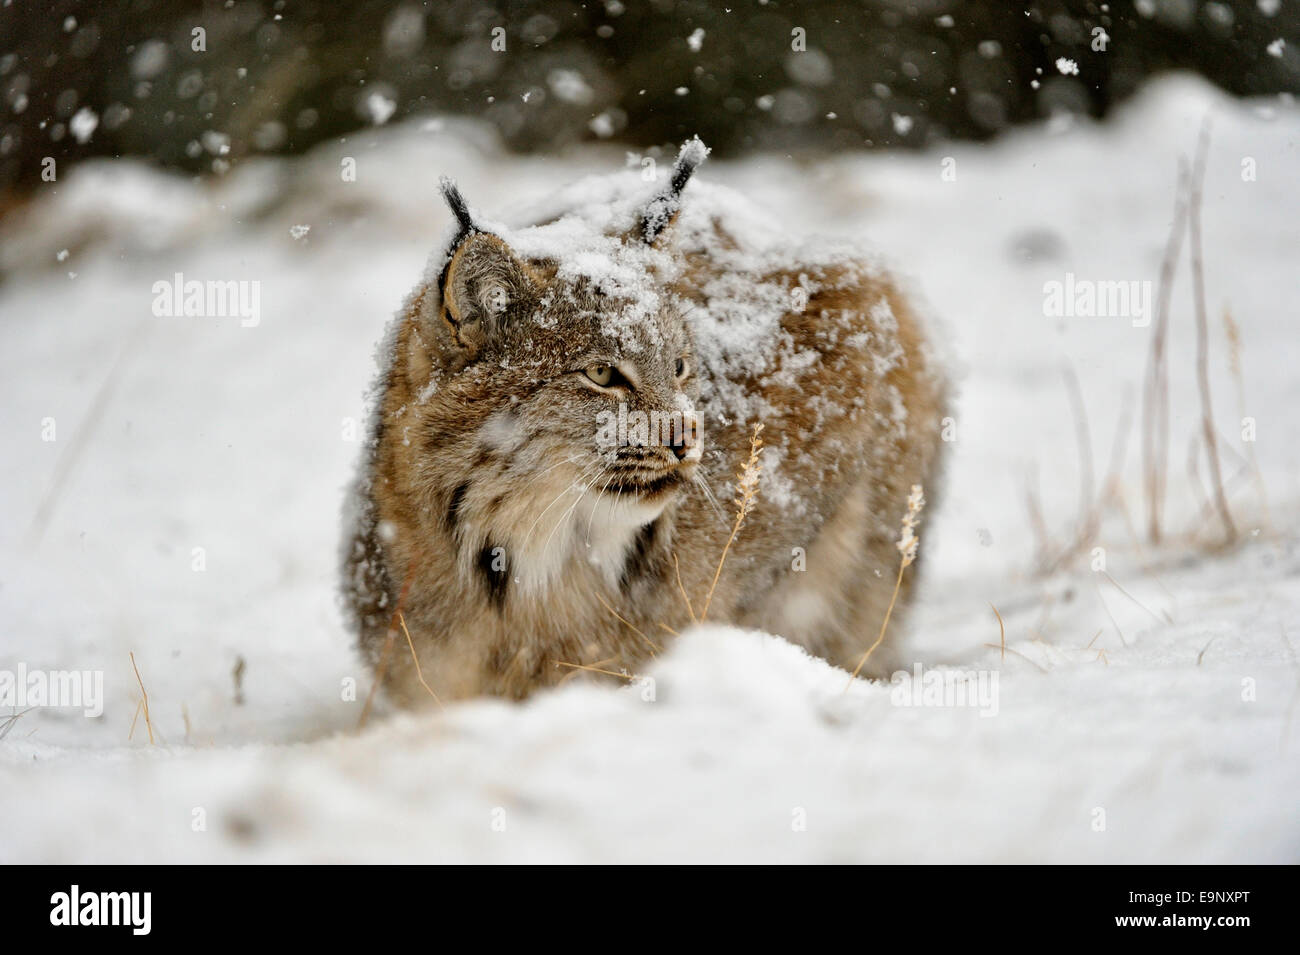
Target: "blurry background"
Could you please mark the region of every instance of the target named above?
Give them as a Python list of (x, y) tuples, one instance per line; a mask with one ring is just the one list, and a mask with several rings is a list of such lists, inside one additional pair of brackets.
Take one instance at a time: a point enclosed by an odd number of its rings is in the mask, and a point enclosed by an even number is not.
[(987, 139), (1016, 124), (1064, 111), (1100, 116), (1133, 93), (1147, 76), (1171, 69), (1194, 70), (1234, 95), (1295, 92), (1300, 83), (1300, 6), (1289, 0), (1193, 0), (974, 2), (963, 0), (860, 0), (856, 2), (553, 0), (489, 3), (478, 0), (271, 0), (264, 2), (5, 0), (0, 10), (0, 195), (10, 199), (39, 181), (44, 156), (64, 165), (93, 155), (140, 155), (192, 173), (221, 173), (251, 154), (299, 153), (321, 141), (421, 111), (486, 117), (514, 151), (555, 150), (578, 140), (611, 139), (644, 148), (674, 143), (696, 132), (723, 157), (758, 149), (922, 147), (942, 139)]

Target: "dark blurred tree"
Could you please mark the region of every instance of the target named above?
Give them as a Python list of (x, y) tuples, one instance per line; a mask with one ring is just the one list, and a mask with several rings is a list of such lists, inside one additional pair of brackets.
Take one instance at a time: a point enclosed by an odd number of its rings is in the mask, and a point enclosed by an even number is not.
[(1300, 86), (1300, 13), (1283, 0), (1149, 0), (1111, 4), (1062, 0), (1010, 3), (999, 0), (865, 0), (857, 3), (731, 0), (731, 6), (700, 0), (520, 0), (495, 4), (474, 0), (286, 0), (198, 2), (179, 0), (13, 0), (0, 9), (0, 194), (38, 183), (46, 156), (65, 165), (93, 155), (140, 155), (188, 172), (218, 173), (252, 153), (293, 153), (360, 127), (427, 111), (485, 116), (515, 150), (554, 149), (585, 138), (611, 138), (641, 147), (675, 143), (696, 132), (720, 152), (919, 146), (944, 138), (985, 138), (1017, 123), (1063, 110), (1102, 116), (1155, 72), (1193, 69), (1234, 94), (1295, 93)]

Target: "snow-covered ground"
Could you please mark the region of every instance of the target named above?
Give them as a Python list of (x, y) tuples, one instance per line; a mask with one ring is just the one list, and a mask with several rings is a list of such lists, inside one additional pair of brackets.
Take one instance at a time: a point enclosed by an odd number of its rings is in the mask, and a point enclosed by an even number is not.
[[(920, 530), (927, 566), (908, 641), (922, 665), (974, 671), (998, 694), (983, 707), (904, 706), (890, 684), (858, 682), (775, 637), (711, 627), (686, 634), (640, 683), (620, 690), (573, 683), (519, 706), (485, 699), (422, 715), (376, 713), (356, 731), (369, 680), (341, 624), (335, 596), (340, 502), (358, 453), (374, 345), (447, 224), (436, 176), (454, 174), (471, 203), (492, 214), (628, 160), (621, 149), (591, 145), (561, 159), (506, 155), (484, 127), (466, 120), (420, 121), (368, 133), (295, 162), (250, 162), (216, 183), (195, 184), (125, 162), (83, 166), (0, 226), (0, 410), (0, 668), (103, 670), (105, 710), (95, 719), (69, 709), (35, 709), (0, 727), (0, 862), (213, 861), (1292, 861), (1300, 857), (1297, 639), (1300, 635), (1300, 377), (1295, 376), (1300, 110), (1283, 102), (1237, 103), (1186, 77), (1159, 81), (1106, 125), (1045, 123), (986, 146), (950, 145), (930, 153), (709, 161), (699, 175), (743, 190), (787, 229), (860, 237), (881, 252), (928, 302), (954, 355), (960, 389), (945, 496)], [(1214, 117), (1203, 211), (1214, 403), (1241, 546), (1219, 551), (1187, 449), (1198, 427), (1191, 286), (1184, 257), (1173, 301), (1168, 539), (1151, 548), (1112, 507), (1101, 528), (1105, 573), (1087, 552), (1048, 578), (1036, 576), (1025, 482), (1034, 472), (1050, 539), (1070, 538), (1081, 476), (1065, 367), (1077, 375), (1091, 430), (1096, 486), (1102, 484), (1123, 413), (1133, 412), (1120, 486), (1135, 528), (1144, 525), (1138, 433), (1140, 385), (1151, 330), (1123, 318), (1046, 318), (1044, 282), (1156, 278), (1172, 215), (1178, 156), (1192, 154), (1205, 115)], [(260, 282), (260, 319), (155, 317), (153, 284), (174, 277)], [(131, 652), (147, 690), (156, 746), (143, 723)], [(1240, 327), (1239, 376), (1232, 373), (1225, 309)], [(1253, 418), (1258, 441), (1243, 444), (1241, 419)], [(1244, 461), (1255, 454), (1265, 495)], [(1005, 652), (991, 603), (1006, 621)]]

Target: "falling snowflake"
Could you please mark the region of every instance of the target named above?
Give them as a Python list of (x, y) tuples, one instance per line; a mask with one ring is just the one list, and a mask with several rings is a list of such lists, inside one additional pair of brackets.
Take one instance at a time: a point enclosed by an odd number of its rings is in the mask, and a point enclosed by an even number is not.
[(206, 130), (200, 137), (201, 146), (211, 154), (223, 156), (229, 154), (231, 141), (230, 135), (214, 130)]
[(1285, 47), (1285, 41), (1281, 37), (1268, 44), (1267, 49), (1268, 54), (1276, 58), (1282, 58)]
[(701, 28), (696, 28), (687, 39), (687, 43), (692, 52), (700, 52), (705, 35), (705, 31)]
[(391, 118), (396, 110), (396, 102), (377, 90), (369, 94), (365, 101), (366, 112), (373, 123), (377, 125), (383, 125)]
[(904, 136), (908, 134), (913, 127), (914, 123), (914, 119), (909, 116), (893, 113), (891, 118), (894, 131), (899, 135)]
[(83, 144), (89, 141), (99, 123), (99, 117), (88, 107), (83, 107), (72, 117), (69, 124), (71, 132), (78, 143)]
[(596, 95), (581, 73), (570, 69), (554, 69), (547, 75), (547, 83), (554, 95), (561, 100), (567, 103), (581, 105), (591, 102)]
[(614, 135), (617, 125), (613, 116), (609, 111), (605, 111), (591, 119), (588, 124), (589, 129), (599, 138), (608, 138)]
[(1060, 57), (1055, 62), (1056, 67), (1059, 72), (1064, 75), (1079, 75), (1079, 70), (1078, 65), (1074, 60), (1064, 57)]
[(306, 236), (310, 230), (311, 226), (299, 224), (291, 227), (289, 231), (291, 236), (295, 240), (299, 240)]

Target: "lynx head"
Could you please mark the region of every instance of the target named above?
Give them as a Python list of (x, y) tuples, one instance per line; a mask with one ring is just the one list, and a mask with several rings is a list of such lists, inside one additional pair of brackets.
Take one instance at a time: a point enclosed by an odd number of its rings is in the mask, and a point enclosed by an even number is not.
[(455, 185), (444, 179), (442, 188), (459, 228), (423, 303), (417, 332), (406, 363), (421, 425), (407, 429), (431, 494), (446, 488), (448, 518), (462, 537), (471, 529), (484, 540), (510, 536), (515, 550), (532, 548), (537, 534), (554, 534), (561, 514), (591, 518), (582, 523), (639, 526), (655, 519), (693, 479), (704, 447), (696, 406), (699, 388), (692, 337), (684, 316), (691, 306), (673, 293), (672, 226), (686, 181), (707, 152), (697, 139), (682, 149), (667, 187), (624, 218), (615, 232), (584, 230), (564, 217), (543, 226), (517, 230), (488, 228), (473, 217)]

